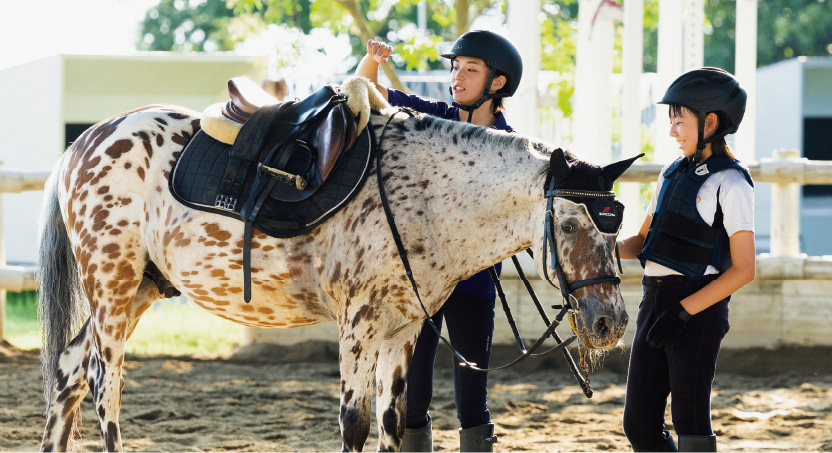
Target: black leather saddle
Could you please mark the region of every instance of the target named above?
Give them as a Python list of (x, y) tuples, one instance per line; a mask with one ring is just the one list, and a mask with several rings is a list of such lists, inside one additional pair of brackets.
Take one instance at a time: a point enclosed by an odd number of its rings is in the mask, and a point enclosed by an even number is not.
[[(200, 130), (184, 148), (173, 168), (169, 180), (169, 188), (174, 198), (189, 208), (232, 217), (244, 222), (244, 248), (245, 300), (250, 301), (250, 248), (252, 228), (256, 228), (269, 236), (287, 238), (305, 234), (328, 219), (351, 200), (360, 190), (368, 175), (374, 146), (370, 125), (356, 138), (354, 120), (336, 86), (325, 86), (304, 100), (263, 106), (247, 119), (233, 145), (227, 145), (212, 138)], [(320, 152), (338, 147), (339, 142), (344, 149), (337, 152)], [(352, 140), (349, 135), (351, 120)], [(324, 159), (332, 162), (319, 162)]]

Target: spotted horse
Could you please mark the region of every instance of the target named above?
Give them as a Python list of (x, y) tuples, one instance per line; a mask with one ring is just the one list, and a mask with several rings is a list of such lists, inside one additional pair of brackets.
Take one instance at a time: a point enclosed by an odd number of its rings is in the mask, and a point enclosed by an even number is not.
[[(255, 230), (251, 244), (251, 302), (243, 298), (243, 223), (232, 218), (190, 209), (176, 201), (167, 188), (173, 163), (200, 126), (200, 114), (180, 107), (156, 104), (117, 115), (91, 127), (63, 154), (47, 182), (38, 266), (42, 327), (45, 339), (42, 352), (47, 408), (42, 450), (67, 450), (73, 446), (83, 398), (91, 391), (105, 451), (121, 451), (123, 447), (119, 424), (126, 344), (143, 313), (166, 295), (152, 276), (159, 275), (192, 302), (218, 316), (249, 327), (288, 328), (335, 320), (339, 331), (340, 401), (339, 421), (344, 451), (361, 451), (369, 434), (371, 398), (376, 393), (379, 450), (398, 451), (403, 433), (407, 374), (417, 336), (426, 316), (408, 280), (382, 206), (377, 178), (371, 176), (350, 203), (315, 229), (298, 237), (277, 239)], [(421, 115), (405, 115), (390, 107), (373, 111), (368, 127), (380, 138), (384, 127), (381, 164), (383, 184), (426, 310), (435, 314), (458, 282), (527, 248), (533, 248), (537, 272), (556, 282), (556, 272), (544, 262), (544, 229), (551, 232), (565, 279), (571, 283), (615, 274), (614, 253), (616, 233), (602, 233), (590, 217), (587, 199), (557, 196), (548, 210), (544, 189), (550, 175), (557, 175), (555, 189), (607, 191), (634, 159), (599, 167), (532, 138)], [(628, 319), (617, 283), (608, 281), (576, 289), (578, 339), (586, 348), (611, 348), (620, 341)]]

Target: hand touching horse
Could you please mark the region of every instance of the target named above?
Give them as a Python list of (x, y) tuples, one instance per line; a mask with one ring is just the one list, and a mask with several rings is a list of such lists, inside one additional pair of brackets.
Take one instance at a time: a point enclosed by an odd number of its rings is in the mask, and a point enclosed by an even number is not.
[[(341, 383), (340, 423), (344, 450), (362, 450), (370, 429), (370, 403), (376, 383), (379, 450), (398, 450), (404, 429), (405, 386), (409, 362), (424, 315), (406, 277), (382, 208), (376, 179), (370, 178), (352, 202), (310, 233), (290, 239), (276, 239), (256, 231), (251, 245), (252, 302), (244, 303), (242, 263), (243, 224), (231, 218), (189, 209), (174, 200), (167, 188), (171, 169), (183, 147), (199, 128), (199, 114), (177, 107), (156, 105), (117, 115), (90, 128), (64, 153), (47, 184), (39, 258), (40, 297), (45, 341), (43, 352), (47, 417), (42, 450), (70, 449), (82, 399), (91, 390), (105, 450), (122, 450), (119, 422), (125, 345), (143, 313), (163, 296), (145, 271), (160, 273), (192, 302), (219, 316), (247, 326), (285, 328), (335, 320), (339, 330)], [(555, 175), (557, 189), (611, 190), (613, 181), (632, 163), (632, 159), (602, 168), (575, 159), (529, 138), (419, 115), (393, 117), (383, 139), (383, 181), (424, 303), (430, 313), (437, 311), (458, 281), (532, 246), (538, 271), (556, 281), (556, 273), (543, 267), (544, 223), (547, 210), (544, 188), (548, 175)], [(616, 234), (601, 233), (589, 215), (588, 204), (579, 198), (558, 197), (552, 205), (556, 249), (566, 280), (575, 281), (615, 274), (613, 258)], [(579, 329), (582, 343), (589, 348), (609, 348), (620, 340), (628, 318), (616, 283), (607, 282), (578, 288), (573, 293), (580, 308)], [(372, 115), (371, 124), (377, 138), (394, 109)]]

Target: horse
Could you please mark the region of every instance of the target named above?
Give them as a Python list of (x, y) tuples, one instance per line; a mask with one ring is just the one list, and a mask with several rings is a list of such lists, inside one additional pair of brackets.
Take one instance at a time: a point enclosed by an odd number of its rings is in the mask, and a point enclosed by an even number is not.
[[(371, 400), (375, 387), (380, 451), (398, 451), (403, 433), (407, 372), (425, 312), (435, 313), (459, 281), (531, 247), (539, 274), (555, 279), (555, 271), (543, 265), (545, 217), (550, 215), (563, 274), (570, 281), (588, 280), (601, 275), (615, 275), (614, 255), (616, 235), (599, 232), (582, 200), (556, 197), (548, 210), (543, 187), (553, 173), (561, 177), (555, 188), (608, 190), (635, 158), (601, 168), (532, 138), (421, 115), (407, 116), (391, 108), (372, 111), (369, 126), (375, 137), (383, 136), (381, 163), (382, 179), (424, 306), (420, 304), (408, 280), (384, 213), (376, 178), (369, 178), (351, 202), (315, 229), (298, 237), (278, 239), (255, 230), (251, 244), (251, 302), (243, 299), (243, 223), (232, 218), (188, 208), (175, 200), (167, 188), (173, 164), (200, 127), (200, 113), (172, 105), (154, 105), (116, 115), (87, 129), (60, 158), (46, 184), (37, 272), (40, 288), (39, 307), (44, 338), (42, 356), (47, 408), (42, 450), (68, 450), (75, 439), (82, 399), (91, 391), (105, 451), (122, 451), (122, 439), (119, 426), (125, 346), (143, 313), (166, 294), (152, 277), (154, 272), (194, 303), (218, 316), (249, 327), (288, 328), (335, 320), (339, 333), (340, 401), (339, 421), (344, 451), (362, 450), (369, 433)], [(579, 288), (573, 293), (580, 311), (576, 325), (585, 348), (611, 348), (621, 340), (628, 318), (617, 283), (608, 281)]]

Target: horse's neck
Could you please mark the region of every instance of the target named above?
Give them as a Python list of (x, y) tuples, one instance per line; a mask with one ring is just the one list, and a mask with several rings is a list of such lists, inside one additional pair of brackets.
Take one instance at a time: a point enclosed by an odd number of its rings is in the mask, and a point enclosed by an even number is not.
[(445, 253), (441, 259), (449, 273), (459, 273), (455, 277), (466, 277), (488, 265), (494, 264), (531, 245), (534, 221), (543, 205), (543, 181), (539, 173), (545, 162), (532, 155), (521, 140), (511, 140), (488, 133), (465, 139), (465, 130), (440, 128), (404, 134), (400, 139), (401, 156), (392, 165), (396, 175), (387, 184), (394, 196), (401, 204), (411, 206), (410, 210), (403, 208), (408, 221), (422, 229), (423, 246), (432, 254)]

